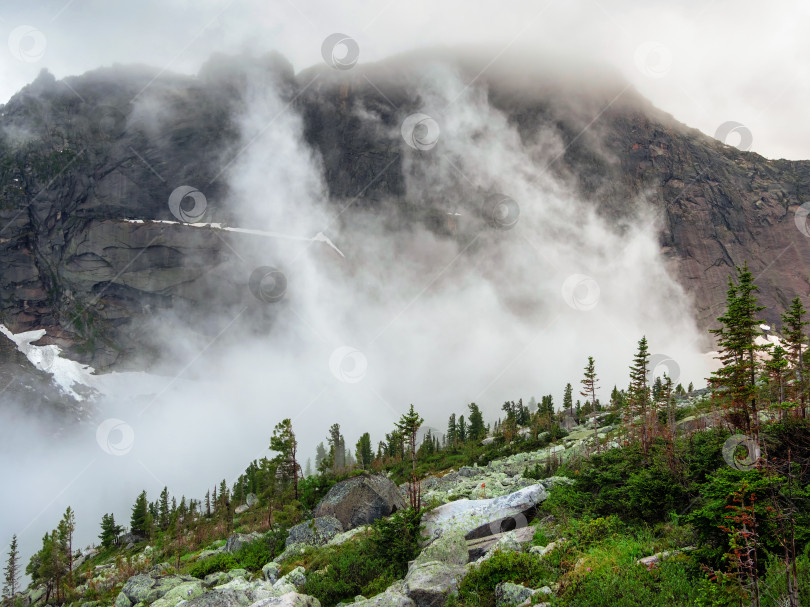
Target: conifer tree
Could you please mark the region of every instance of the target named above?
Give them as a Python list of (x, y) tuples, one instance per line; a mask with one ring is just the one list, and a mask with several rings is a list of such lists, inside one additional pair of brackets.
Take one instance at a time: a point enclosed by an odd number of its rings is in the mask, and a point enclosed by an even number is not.
[(714, 388), (716, 397), (721, 398), (731, 411), (730, 420), (734, 425), (758, 437), (757, 389), (756, 382), (760, 363), (756, 356), (757, 352), (767, 349), (768, 345), (758, 345), (755, 341), (756, 337), (761, 334), (759, 313), (765, 308), (759, 305), (756, 293), (758, 289), (746, 263), (743, 267), (737, 267), (737, 284), (729, 277), (725, 313), (716, 319), (721, 323), (721, 328), (709, 330), (717, 337), (719, 354), (717, 357), (723, 365), (711, 375), (710, 381)]
[(571, 383), (567, 383), (565, 388), (563, 400), (563, 412), (573, 412), (573, 400), (572, 395), (573, 391)]
[(785, 395), (784, 385), (786, 372), (789, 364), (787, 357), (787, 351), (780, 345), (776, 345), (773, 349), (771, 359), (765, 363), (765, 367), (768, 374), (769, 381), (772, 385), (778, 407), (780, 419), (784, 418), (783, 404)]
[(304, 476), (308, 478), (308, 477), (312, 476), (312, 473), (311, 458), (308, 457), (306, 461), (305, 467)]
[(64, 514), (61, 522), (63, 533), (63, 541), (65, 545), (68, 568), (68, 572), (69, 578), (72, 584), (73, 562), (72, 540), (75, 529), (75, 514), (70, 506), (68, 506)]
[(595, 369), (594, 357), (589, 356), (588, 361), (584, 370), (584, 378), (581, 380), (582, 388), (580, 395), (587, 399), (590, 399), (592, 405), (594, 426), (594, 437), (598, 453), (602, 452), (601, 451), (598, 434), (598, 423), (596, 407), (596, 391), (599, 387), (599, 381)]
[(285, 482), (292, 483), (294, 495), (294, 499), (298, 500), (298, 480), (300, 468), (297, 459), (297, 440), (293, 431), (290, 418), (287, 418), (275, 426), (270, 443), (270, 449), (279, 453), (274, 460), (281, 475)]
[(101, 527), (101, 532), (99, 536), (99, 539), (103, 548), (108, 548), (117, 542), (117, 538), (121, 531), (120, 527), (115, 522), (113, 514), (105, 514), (102, 516)]
[(792, 300), (789, 308), (782, 316), (784, 340), (788, 354), (788, 360), (795, 375), (794, 387), (792, 391), (794, 399), (799, 401), (799, 413), (802, 417), (806, 417), (807, 388), (807, 382), (803, 348), (807, 340), (804, 329), (810, 322), (805, 320), (806, 311), (799, 296)]
[[(482, 439), (486, 436), (486, 430), (482, 413), (477, 404), (473, 402), (468, 405), (469, 412), (467, 433), (468, 437), (471, 441), (478, 441)], [(525, 414), (528, 418), (528, 409)]]
[(650, 402), (650, 390), (648, 385), (649, 357), (648, 345), (645, 335), (638, 341), (638, 350), (634, 357), (633, 365), (630, 369), (630, 387), (629, 391), (630, 409), (630, 415), (638, 415), (641, 419), (641, 433), (642, 447), (645, 455), (648, 451), (649, 443), (649, 435), (648, 431)]
[(16, 594), (18, 590), (20, 569), (19, 562), (18, 542), (16, 534), (14, 534), (9, 547), (7, 561), (4, 570), (4, 583), (2, 595), (5, 605), (12, 605)]
[(167, 530), (169, 523), (169, 499), (168, 488), (164, 487), (159, 496), (158, 517), (158, 524), (161, 530)]
[(401, 433), (408, 445), (408, 449), (412, 460), (412, 471), (415, 475), (416, 445), (416, 435), (424, 420), (419, 415), (414, 409), (413, 405), (411, 404), (408, 412), (402, 415), (400, 419), (396, 424), (397, 430)]
[(328, 459), (328, 455), (325, 447), (322, 441), (316, 446), (315, 470), (316, 470), (322, 473), (326, 471), (325, 467), (325, 463)]
[(458, 442), (462, 444), (466, 443), (468, 437), (467, 434), (467, 425), (465, 419), (463, 415), (460, 415), (458, 421), (457, 428), (457, 432)]
[(148, 503), (145, 489), (137, 497), (131, 511), (130, 530), (132, 534), (147, 537), (149, 534), (149, 520)]
[(454, 446), (457, 440), (457, 428), (456, 417), (455, 413), (450, 415), (448, 422), (448, 427), (446, 435), (446, 439), (448, 447)]
[(371, 444), (370, 434), (367, 432), (361, 436), (356, 445), (356, 451), (355, 455), (358, 465), (364, 470), (368, 470), (371, 466), (373, 460), (373, 456)]

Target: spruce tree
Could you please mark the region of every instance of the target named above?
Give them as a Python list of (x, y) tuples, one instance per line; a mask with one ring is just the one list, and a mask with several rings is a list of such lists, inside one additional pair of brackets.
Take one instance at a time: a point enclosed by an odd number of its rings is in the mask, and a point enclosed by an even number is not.
[(298, 500), (298, 480), (300, 468), (297, 459), (297, 440), (292, 428), (291, 419), (287, 418), (276, 425), (273, 432), (270, 443), (270, 449), (279, 453), (274, 460), (283, 479), (288, 483), (292, 483), (294, 495), (294, 499)]
[(810, 323), (805, 320), (806, 311), (798, 295), (792, 300), (789, 308), (782, 316), (784, 341), (788, 354), (788, 359), (795, 376), (792, 393), (794, 398), (799, 401), (799, 412), (802, 417), (806, 417), (807, 385), (805, 363), (803, 355), (803, 346), (808, 341), (803, 328)]
[(773, 348), (771, 359), (765, 363), (765, 367), (768, 374), (769, 381), (772, 385), (779, 412), (780, 419), (784, 419), (783, 403), (785, 399), (785, 392), (784, 388), (786, 372), (789, 364), (787, 357), (787, 352), (780, 344)]
[(737, 267), (737, 284), (729, 277), (725, 313), (716, 319), (721, 323), (721, 328), (709, 330), (717, 337), (719, 354), (717, 357), (723, 365), (711, 375), (710, 381), (714, 388), (716, 397), (721, 398), (726, 406), (732, 412), (729, 416), (731, 422), (746, 433), (753, 433), (758, 438), (757, 386), (756, 381), (760, 363), (757, 357), (757, 352), (765, 350), (769, 346), (755, 344), (756, 337), (761, 334), (759, 313), (765, 308), (759, 305), (756, 294), (758, 290), (746, 263), (743, 267)]
[(4, 571), (4, 583), (2, 596), (6, 605), (12, 605), (16, 594), (18, 590), (20, 569), (17, 537), (15, 533), (12, 538), (8, 552), (7, 562)]
[(158, 524), (161, 530), (165, 530), (169, 527), (169, 495), (167, 487), (164, 487), (159, 496), (158, 519)]
[(70, 506), (68, 506), (63, 516), (61, 524), (62, 524), (64, 533), (64, 541), (66, 544), (66, 552), (68, 568), (68, 573), (72, 584), (73, 562), (72, 540), (75, 529), (75, 514)]
[(568, 383), (565, 388), (563, 399), (563, 406), (563, 412), (573, 414), (573, 400), (572, 395), (573, 391), (571, 383)]
[(138, 495), (135, 503), (132, 508), (131, 512), (130, 529), (131, 533), (143, 537), (147, 537), (149, 533), (149, 528), (148, 523), (149, 519), (148, 504), (145, 490)]
[[(486, 430), (482, 413), (477, 404), (473, 402), (468, 405), (469, 412), (468, 423), (468, 436), (471, 441), (478, 441), (482, 439), (486, 436)], [(528, 411), (524, 414), (528, 417)]]
[(356, 451), (355, 455), (358, 465), (364, 470), (370, 469), (373, 459), (373, 455), (371, 443), (370, 434), (367, 432), (361, 436), (356, 445)]
[(466, 443), (467, 439), (467, 425), (465, 419), (463, 415), (460, 415), (458, 421), (457, 428), (457, 432), (458, 442), (462, 444)]
[(649, 422), (650, 396), (650, 390), (648, 385), (649, 357), (648, 345), (645, 335), (638, 341), (638, 350), (634, 357), (634, 362), (630, 369), (630, 381), (629, 398), (631, 407), (630, 414), (640, 416), (641, 420), (641, 433), (642, 447), (645, 454), (648, 452), (649, 442), (648, 426)]
[(448, 447), (453, 447), (457, 440), (457, 428), (456, 417), (455, 413), (450, 415), (448, 422), (448, 427), (446, 435), (446, 439)]
[(396, 424), (397, 429), (405, 439), (408, 444), (409, 451), (412, 461), (412, 473), (415, 474), (416, 446), (416, 435), (424, 420), (419, 415), (414, 409), (413, 405), (411, 404), (408, 412), (402, 415), (400, 419)]
[(323, 465), (324, 461), (327, 460), (327, 454), (326, 449), (322, 441), (316, 447), (315, 469), (321, 473), (325, 472)]
[(599, 381), (595, 369), (594, 357), (589, 356), (588, 361), (584, 370), (584, 378), (581, 380), (582, 388), (580, 395), (586, 398), (590, 399), (592, 405), (594, 426), (594, 437), (598, 454), (601, 450), (598, 435), (598, 423), (596, 407), (596, 391), (599, 387)]

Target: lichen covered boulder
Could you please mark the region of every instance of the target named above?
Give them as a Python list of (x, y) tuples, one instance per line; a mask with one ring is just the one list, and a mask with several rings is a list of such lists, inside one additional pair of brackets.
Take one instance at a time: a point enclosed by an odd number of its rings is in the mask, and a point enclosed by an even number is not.
[(313, 511), (313, 517), (333, 516), (338, 519), (345, 530), (369, 524), (378, 519), (392, 514), (407, 507), (397, 485), (383, 475), (362, 475), (342, 481), (333, 486)]

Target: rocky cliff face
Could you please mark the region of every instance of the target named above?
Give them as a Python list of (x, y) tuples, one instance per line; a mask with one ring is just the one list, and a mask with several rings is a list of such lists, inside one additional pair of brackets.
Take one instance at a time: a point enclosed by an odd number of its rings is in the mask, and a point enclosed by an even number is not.
[[(450, 61), (471, 78), (480, 71), (477, 60), (422, 53), (347, 71), (314, 68), (295, 75), (283, 57), (212, 59), (196, 78), (159, 75), (141, 67), (114, 67), (58, 81), (45, 72), (0, 109), (0, 320), (14, 331), (44, 328), (52, 341), (72, 349), (73, 355), (102, 368), (126, 361), (129, 354), (147, 347), (139, 322), (157, 308), (194, 309), (212, 305), (239, 305), (252, 261), (236, 258), (226, 236), (216, 231), (155, 222), (131, 223), (124, 220), (175, 220), (166, 203), (173, 189), (184, 184), (204, 185), (207, 198), (218, 200), (216, 221), (229, 221), (228, 184), (220, 175), (240, 142), (236, 117), (245, 104), (245, 85), (258, 75), (271, 81), (303, 120), (306, 142), (320, 157), (331, 201), (356, 201), (340, 220), (351, 223), (353, 208), (371, 209), (396, 199), (399, 227), (417, 221), (452, 239), (444, 208), (479, 196), (462, 185), (445, 191), (443, 201), (408, 198), (399, 126), (407, 115), (421, 110), (425, 100), (415, 93), (425, 61)], [(664, 217), (660, 241), (673, 273), (693, 296), (699, 324), (709, 326), (720, 311), (730, 270), (747, 260), (757, 278), (769, 320), (774, 320), (793, 295), (808, 296), (808, 239), (796, 226), (793, 215), (810, 191), (810, 161), (769, 160), (725, 145), (673, 120), (614, 77), (583, 71), (572, 77), (552, 69), (531, 71), (519, 66), (495, 66), (474, 82), (486, 90), (489, 104), (502, 112), (526, 142), (548, 137), (560, 143), (558, 156), (537, 171), (548, 171), (594, 205), (600, 214), (617, 220), (635, 213), (637, 203), (653, 206)], [(360, 114), (374, 115), (373, 125), (360, 119)]]

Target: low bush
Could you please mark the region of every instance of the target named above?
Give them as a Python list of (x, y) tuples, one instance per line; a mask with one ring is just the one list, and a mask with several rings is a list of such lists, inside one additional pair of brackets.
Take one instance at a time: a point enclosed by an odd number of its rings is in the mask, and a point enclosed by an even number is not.
[(230, 553), (221, 553), (204, 558), (195, 564), (189, 569), (189, 574), (200, 579), (204, 578), (212, 573), (223, 571), (227, 571), (240, 567), (237, 561)]

